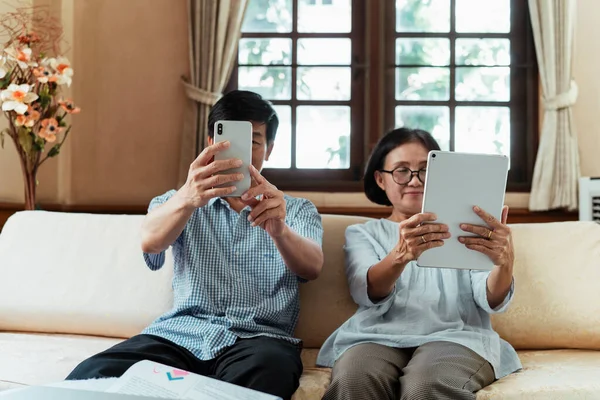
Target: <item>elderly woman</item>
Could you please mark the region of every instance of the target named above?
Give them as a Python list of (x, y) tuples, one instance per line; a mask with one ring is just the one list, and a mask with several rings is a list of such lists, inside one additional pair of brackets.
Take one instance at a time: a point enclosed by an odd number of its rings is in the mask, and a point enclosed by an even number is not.
[(357, 312), (328, 338), (320, 352), (317, 363), (324, 366), (333, 366), (332, 381), (323, 398), (327, 400), (440, 399), (475, 399), (475, 392), (522, 367), (514, 349), (493, 331), (489, 314), (505, 311), (513, 295), (513, 248), (510, 229), (506, 226), (507, 208), (503, 208), (501, 221), (475, 206), (473, 210), (482, 220), (481, 226), (463, 224), (460, 229), (472, 235), (458, 238), (469, 249), (483, 253), (493, 260), (495, 267), (491, 272), (417, 267), (415, 261), (423, 251), (443, 245), (450, 236), (447, 225), (435, 222), (437, 216), (421, 212), (428, 151), (440, 149), (434, 138), (426, 131), (401, 128), (390, 132), (377, 144), (369, 160), (364, 177), (365, 194), (374, 203), (393, 206), (392, 214), (387, 218), (348, 227), (346, 231), (346, 272), (352, 297), (359, 306)]

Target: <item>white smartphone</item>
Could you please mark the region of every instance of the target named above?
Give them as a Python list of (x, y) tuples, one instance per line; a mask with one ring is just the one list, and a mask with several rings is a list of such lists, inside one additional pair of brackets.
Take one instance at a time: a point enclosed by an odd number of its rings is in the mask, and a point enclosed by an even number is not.
[(230, 186), (235, 185), (237, 190), (224, 197), (239, 197), (251, 187), (251, 180), (249, 168), (251, 164), (252, 156), (252, 124), (248, 121), (242, 121), (220, 120), (215, 123), (214, 128), (214, 142), (230, 141), (230, 148), (220, 152), (215, 156), (215, 160), (224, 160), (233, 158), (242, 160), (243, 166), (219, 172), (219, 174), (226, 174), (241, 173), (244, 177), (241, 181), (229, 182), (217, 187)]

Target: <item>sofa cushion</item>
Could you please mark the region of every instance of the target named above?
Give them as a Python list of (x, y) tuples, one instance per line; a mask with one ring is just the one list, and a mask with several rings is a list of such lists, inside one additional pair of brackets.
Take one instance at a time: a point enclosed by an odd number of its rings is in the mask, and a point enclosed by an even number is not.
[(23, 385), (37, 385), (46, 384), (62, 380), (83, 360), (112, 346), (122, 341), (122, 339), (87, 336), (66, 335), (30, 334), (7, 332), (0, 332), (0, 380)]
[[(551, 399), (592, 398), (600, 392), (600, 351), (555, 350), (553, 351), (520, 351), (519, 355), (524, 366), (522, 371), (504, 378), (478, 393), (477, 400), (500, 399)], [(0, 391), (25, 385), (38, 385), (55, 383), (64, 379), (79, 362), (120, 342), (123, 339), (70, 335), (56, 335), (9, 333), (0, 333)], [(315, 368), (314, 363), (318, 349), (305, 349), (302, 353), (302, 359), (305, 369), (300, 381), (300, 387), (292, 400), (319, 400), (330, 382), (331, 370), (327, 368)]]
[(524, 367), (522, 371), (508, 376), (500, 380), (478, 392), (477, 400), (503, 399), (518, 400), (522, 399), (533, 400), (551, 400), (594, 399), (600, 399), (600, 351), (555, 350), (553, 351), (520, 351), (519, 355)]
[[(41, 385), (56, 384), (64, 379), (81, 361), (110, 347), (122, 341), (124, 339), (74, 335), (44, 334), (29, 334), (13, 332), (0, 332), (0, 391), (16, 388), (27, 385)], [(305, 349), (302, 353), (302, 359), (305, 369), (300, 381), (301, 386), (292, 400), (320, 399), (320, 395), (324, 392), (330, 381), (330, 368), (318, 368), (314, 366), (318, 349)]]
[[(516, 258), (514, 271), (515, 279), (515, 295), (507, 313), (492, 315), (493, 326), (500, 335), (517, 349), (552, 349), (571, 348), (600, 349), (600, 292), (596, 287), (600, 277), (600, 226), (592, 222), (571, 222), (510, 225), (513, 232)], [(302, 339), (306, 347), (318, 348), (330, 334), (353, 314), (357, 307), (349, 293), (345, 274), (343, 245), (345, 228), (349, 225), (366, 222), (368, 218), (349, 216), (323, 215), (325, 264), (321, 276), (316, 280), (303, 285), (301, 289), (301, 310), (296, 335)]]
[(167, 263), (161, 271), (152, 272), (146, 267), (141, 250), (140, 231), (143, 216), (121, 215), (98, 215), (34, 211), (18, 212), (8, 220), (0, 236), (0, 264), (2, 268), (2, 278), (0, 282), (0, 330), (17, 331), (84, 334), (114, 337), (129, 337), (138, 333), (155, 318), (170, 308), (172, 303), (171, 275), (173, 270), (171, 253), (167, 251)]
[[(521, 399), (568, 400), (575, 398), (598, 398), (600, 391), (600, 351), (562, 350), (551, 350), (549, 351), (519, 351), (519, 356), (523, 364), (523, 370), (498, 381), (477, 393), (477, 400), (504, 399), (517, 400)], [(303, 353), (303, 363), (306, 371), (301, 380), (301, 386), (294, 396), (293, 400), (321, 399), (331, 379), (331, 370), (327, 368), (314, 368), (314, 361), (316, 354), (316, 350), (310, 349)]]
[(349, 293), (345, 271), (345, 266), (343, 246), (345, 241), (345, 230), (348, 225), (363, 223), (370, 219), (362, 217), (334, 215), (323, 215), (322, 220), (324, 231), (323, 243), (324, 257), (324, 264), (322, 272), (317, 280), (306, 283), (301, 286), (300, 295), (301, 300), (299, 321), (295, 332), (296, 336), (302, 339), (306, 348), (319, 348), (328, 336), (352, 315), (353, 315), (357, 308)]
[(329, 385), (331, 378), (331, 369), (327, 368), (314, 368), (305, 368), (300, 379), (300, 385), (292, 397), (292, 400), (321, 400), (322, 396)]
[[(549, 351), (520, 351), (519, 356), (523, 364), (523, 370), (500, 380), (477, 393), (477, 400), (505, 399), (516, 400), (522, 399), (557, 400), (586, 399), (599, 398), (600, 388), (600, 351), (560, 350)], [(313, 363), (317, 352), (310, 349), (303, 353), (303, 362), (305, 366), (305, 373), (301, 379), (301, 386), (294, 396), (293, 400), (320, 400), (331, 380), (331, 370), (327, 368), (315, 368)]]
[(494, 315), (492, 318), (494, 329), (517, 349), (560, 349), (565, 348), (600, 349), (600, 291), (597, 286), (600, 281), (600, 225), (592, 222), (563, 222), (559, 223), (512, 225), (516, 258), (514, 270), (515, 282), (515, 293), (513, 301), (506, 313)]

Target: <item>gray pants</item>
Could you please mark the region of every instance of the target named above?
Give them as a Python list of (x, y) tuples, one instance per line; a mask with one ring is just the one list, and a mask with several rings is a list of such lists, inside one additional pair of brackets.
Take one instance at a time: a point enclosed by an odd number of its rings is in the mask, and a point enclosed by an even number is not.
[(414, 400), (418, 399), (427, 400), (448, 399), (455, 400), (466, 399), (473, 400), (477, 397), (474, 393), (495, 381), (494, 369), (488, 362), (466, 347), (449, 342), (432, 342), (413, 349), (398, 349), (376, 344), (368, 343), (354, 346), (348, 350), (336, 361), (332, 373), (332, 381), (322, 400)]

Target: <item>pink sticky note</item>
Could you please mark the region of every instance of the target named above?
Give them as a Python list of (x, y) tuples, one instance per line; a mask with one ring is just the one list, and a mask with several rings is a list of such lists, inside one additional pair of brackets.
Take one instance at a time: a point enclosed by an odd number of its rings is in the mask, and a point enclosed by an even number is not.
[(182, 370), (177, 369), (173, 369), (172, 374), (176, 377), (185, 376), (189, 375), (189, 372)]

